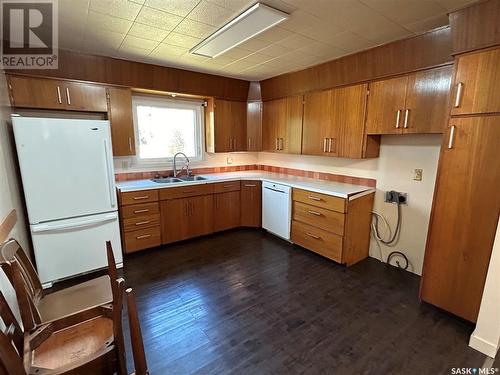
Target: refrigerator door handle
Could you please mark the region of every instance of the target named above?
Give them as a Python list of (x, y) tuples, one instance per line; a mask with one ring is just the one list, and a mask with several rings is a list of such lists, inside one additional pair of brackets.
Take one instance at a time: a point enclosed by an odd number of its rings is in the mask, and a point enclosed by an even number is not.
[(116, 214), (113, 214), (108, 216), (97, 219), (84, 220), (80, 222), (76, 223), (66, 224), (52, 225), (50, 224), (38, 225), (32, 228), (32, 233), (37, 233), (57, 231), (61, 230), (74, 229), (90, 226), (97, 224), (104, 223), (117, 220)]
[(104, 145), (105, 157), (107, 174), (110, 199), (111, 206), (114, 207), (116, 206), (116, 195), (114, 190), (113, 181), (114, 178), (111, 167), (110, 162), (108, 143), (106, 139), (104, 139)]

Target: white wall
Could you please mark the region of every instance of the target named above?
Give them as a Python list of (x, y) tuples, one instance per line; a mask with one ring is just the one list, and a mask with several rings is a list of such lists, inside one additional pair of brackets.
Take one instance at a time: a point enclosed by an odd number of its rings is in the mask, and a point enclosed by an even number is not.
[[(21, 245), (27, 250), (29, 249), (29, 243), (27, 229), (25, 222), (23, 203), (21, 196), (16, 164), (15, 159), (15, 152), (12, 143), (10, 127), (8, 123), (10, 112), (9, 99), (4, 72), (0, 70), (0, 222), (4, 219), (13, 208), (17, 210), (18, 218), (18, 222), (11, 235), (20, 241)], [(14, 311), (16, 305), (14, 292), (4, 274), (0, 271), (0, 289)]]
[(498, 288), (500, 284), (500, 219), (497, 228), (496, 234), (486, 280), (476, 327), (470, 339), (469, 345), (484, 354), (494, 358), (500, 346), (500, 294)]
[[(391, 251), (396, 250), (401, 251), (406, 254), (410, 261), (410, 270), (417, 274), (421, 275), (429, 219), (441, 142), (441, 135), (406, 135), (402, 136), (382, 136), (380, 158), (363, 160), (266, 153), (259, 153), (258, 163), (262, 164), (294, 168), (368, 178), (373, 178), (377, 180), (377, 191), (373, 210), (383, 214), (394, 229), (396, 217), (396, 205), (384, 203), (384, 191), (389, 190), (395, 190), (408, 193), (409, 204), (402, 207), (402, 227), (400, 239), (396, 246), (392, 248), (382, 245), (382, 253), (385, 261)], [(380, 252), (373, 237), (370, 248), (370, 255), (380, 259)], [(423, 181), (413, 181), (413, 173), (416, 168), (423, 168)]]

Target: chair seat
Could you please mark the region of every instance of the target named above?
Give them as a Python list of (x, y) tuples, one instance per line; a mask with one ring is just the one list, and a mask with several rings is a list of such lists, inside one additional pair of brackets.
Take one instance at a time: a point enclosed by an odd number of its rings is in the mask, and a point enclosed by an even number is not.
[(101, 317), (97, 317), (74, 326), (58, 331), (53, 334), (36, 349), (33, 353), (31, 366), (52, 369), (56, 369), (69, 364), (74, 363), (97, 352), (113, 341), (113, 322), (111, 318)]
[(42, 323), (48, 323), (89, 309), (107, 304), (112, 303), (113, 299), (109, 275), (105, 275), (88, 281), (47, 295), (42, 298), (37, 306), (41, 316)]

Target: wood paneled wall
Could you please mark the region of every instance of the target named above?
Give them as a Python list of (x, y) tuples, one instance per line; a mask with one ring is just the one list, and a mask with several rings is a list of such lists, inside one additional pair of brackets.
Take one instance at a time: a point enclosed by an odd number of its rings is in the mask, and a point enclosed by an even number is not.
[(421, 35), (397, 41), (337, 59), (303, 70), (282, 75), (261, 81), (262, 100), (266, 100), (305, 93), (311, 91), (352, 84), (433, 67), (452, 63), (451, 34), (449, 27), (443, 27)]
[(11, 72), (49, 77), (79, 80), (138, 88), (205, 96), (214, 96), (219, 98), (232, 99), (246, 101), (249, 89), (249, 81), (240, 80), (214, 75), (155, 65), (117, 59), (109, 57), (89, 55), (81, 53), (59, 50), (59, 70), (9, 70)]
[(461, 53), (490, 47), (500, 45), (500, 0), (488, 0), (454, 12), (449, 15), (452, 34), (452, 42), (453, 54), (457, 54)]

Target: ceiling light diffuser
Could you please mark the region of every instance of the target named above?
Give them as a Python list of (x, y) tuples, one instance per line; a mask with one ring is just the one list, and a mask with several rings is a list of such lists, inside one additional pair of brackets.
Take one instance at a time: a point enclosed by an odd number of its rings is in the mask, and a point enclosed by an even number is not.
[(214, 58), (233, 48), (272, 27), (286, 20), (290, 16), (286, 13), (261, 3), (257, 3), (226, 24), (204, 40), (190, 50), (189, 52), (193, 54)]

